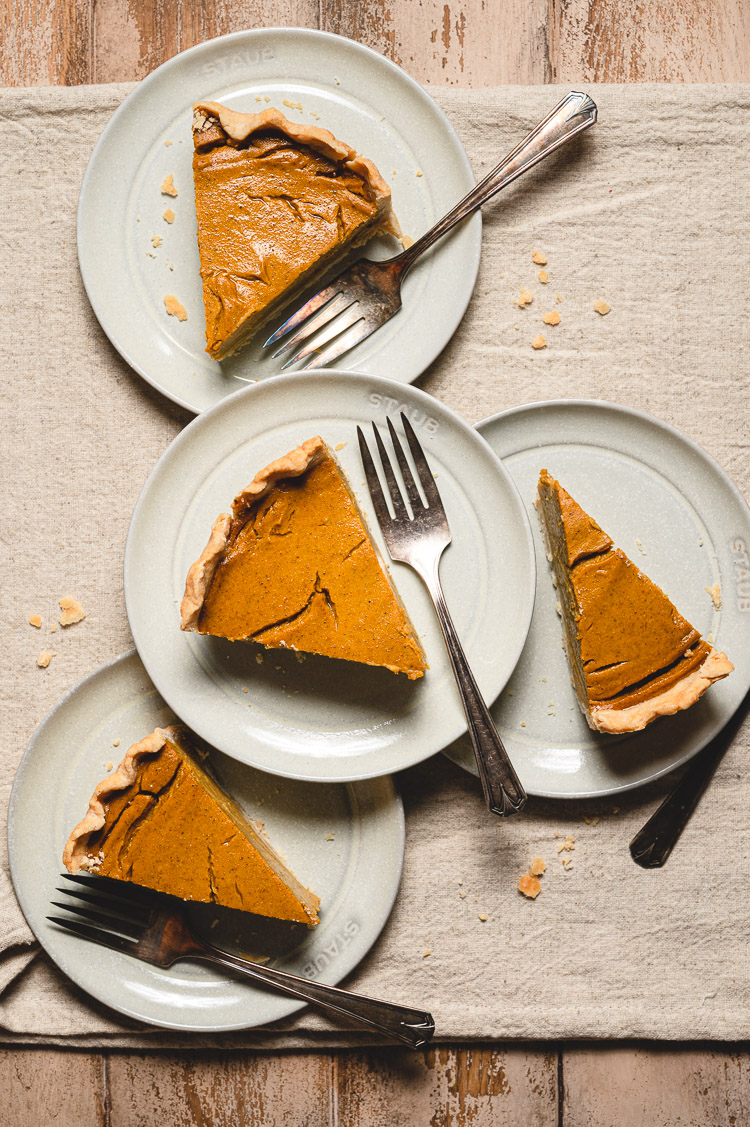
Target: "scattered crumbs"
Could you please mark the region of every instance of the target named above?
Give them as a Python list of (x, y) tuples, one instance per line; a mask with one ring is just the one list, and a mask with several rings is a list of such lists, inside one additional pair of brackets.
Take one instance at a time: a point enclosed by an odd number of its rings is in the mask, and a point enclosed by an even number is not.
[(153, 252), (154, 251), (146, 251), (146, 255), (154, 259), (157, 257)]
[(106, 765), (106, 770), (108, 771), (112, 771), (114, 767), (114, 763), (110, 760)]
[(295, 651), (295, 656), (298, 663), (305, 663), (307, 654), (299, 651)]
[(260, 807), (264, 805), (264, 799), (259, 799), (256, 803), (256, 807)]
[(543, 315), (542, 320), (547, 325), (555, 326), (559, 324), (561, 319), (558, 311), (555, 310)]
[(334, 81), (336, 84), (337, 85), (341, 85), (340, 80), (338, 77), (334, 76)]
[(708, 641), (710, 645), (714, 645), (714, 640), (713, 633), (714, 632), (710, 631), (707, 636), (707, 641)]
[(60, 599), (59, 602), (61, 613), (58, 620), (61, 626), (65, 627), (79, 622), (85, 618), (85, 613), (80, 603), (71, 597), (67, 596)]
[(136, 222), (140, 223), (141, 221), (140, 217), (137, 217)]
[(523, 308), (527, 305), (533, 303), (533, 294), (525, 288), (521, 288), (519, 296), (514, 302), (519, 308)]
[(419, 178), (423, 177), (423, 173), (421, 170), (417, 170), (416, 172), (416, 176)]
[(589, 817), (585, 816), (584, 815), (584, 819), (583, 819), (585, 824), (591, 824), (591, 820)]
[(262, 664), (264, 660), (264, 656), (262, 652), (257, 652), (256, 655), (255, 659), (258, 664)]
[(546, 285), (549, 279), (548, 274), (545, 270), (540, 270), (538, 275), (538, 279), (540, 283)]
[(555, 299), (557, 303), (560, 303), (564, 300), (561, 294), (556, 294)]
[(262, 97), (260, 96), (256, 96), (255, 100), (257, 101), (255, 102), (260, 102), (262, 101)]
[(243, 693), (247, 694), (249, 691), (248, 687), (243, 687), (242, 690)]
[(559, 832), (560, 831), (555, 830), (554, 833), (554, 838), (558, 839), (560, 835)]
[(615, 815), (619, 813), (620, 811), (620, 807), (615, 805), (612, 809), (612, 814)]
[(169, 266), (169, 270), (172, 271), (174, 270), (174, 265), (170, 263)]
[(459, 891), (459, 896), (461, 899), (465, 899), (467, 894), (462, 890)]
[(44, 668), (48, 667), (52, 658), (56, 656), (55, 652), (43, 651), (37, 656), (36, 663), (39, 668)]
[(325, 840), (328, 841), (333, 841), (335, 836), (333, 832), (328, 832), (330, 833), (326, 834)]
[(698, 546), (702, 548), (704, 544), (703, 538), (699, 538), (698, 545)]
[(393, 176), (397, 175), (397, 170), (395, 169), (392, 170), (392, 174)]
[(41, 628), (42, 624), (42, 617), (38, 614), (29, 614), (28, 619), (28, 623), (32, 626), (36, 628)]
[(478, 914), (478, 919), (482, 922), (487, 922), (488, 918), (486, 914), (483, 913), (479, 913), (481, 914)]
[(289, 108), (297, 109), (301, 112), (303, 111), (303, 107), (301, 103), (287, 99), (283, 99), (283, 104)]
[(175, 186), (173, 180), (173, 174), (169, 173), (164, 180), (160, 189), (162, 194), (172, 197), (178, 197), (178, 191)]
[(537, 350), (544, 349), (547, 345), (546, 339), (541, 334), (536, 337), (530, 342), (532, 349)]
[(168, 140), (164, 142), (165, 147), (171, 147), (173, 144), (174, 143), (170, 140)]
[(597, 300), (594, 304), (594, 309), (599, 315), (604, 316), (608, 314), (612, 310), (609, 304), (602, 300)]
[(310, 117), (311, 116), (316, 120), (320, 120), (320, 114), (313, 110), (309, 111)]
[(520, 879), (518, 885), (518, 889), (526, 898), (535, 899), (541, 891), (541, 885), (538, 877), (530, 873), (526, 873)]
[(174, 294), (166, 294), (163, 299), (167, 314), (176, 317), (179, 321), (183, 322), (187, 320), (187, 312), (184, 307)]
[(597, 814), (592, 820), (591, 825), (595, 826), (600, 823), (600, 818)]
[(542, 683), (546, 683), (547, 682), (547, 678), (546, 676), (542, 676), (540, 679), (540, 680)]
[(532, 260), (534, 264), (541, 266), (547, 265), (548, 260), (546, 256), (541, 252), (534, 250), (532, 254)]
[(118, 738), (113, 739), (112, 743), (114, 747), (119, 747), (121, 742), (121, 740), (118, 736)]
[(264, 96), (264, 100), (266, 103), (270, 103), (271, 100), (269, 96)]
[(432, 953), (433, 953), (431, 949), (426, 949), (423, 953), (422, 957), (423, 959), (428, 957), (432, 955)]
[(537, 877), (543, 874), (547, 868), (546, 863), (540, 856), (532, 859), (529, 869), (530, 874)]
[(526, 727), (526, 723), (525, 721), (521, 721), (520, 724), (520, 726), (525, 728)]
[(566, 857), (561, 860), (564, 871), (570, 871), (572, 868), (572, 858)]
[(720, 585), (718, 582), (711, 586), (706, 586), (705, 589), (711, 598), (715, 609), (720, 610), (722, 606), (722, 598)]
[(175, 217), (175, 213), (171, 208), (167, 208), (163, 214), (163, 219), (169, 224), (173, 224)]
[(154, 234), (151, 238), (152, 247), (156, 248), (162, 245), (163, 241), (160, 235)]
[(550, 700), (549, 702), (548, 700), (548, 708), (553, 708), (554, 706), (554, 701)]
[(50, 627), (50, 632), (54, 634), (57, 630), (57, 625), (56, 623), (52, 623)]
[(458, 882), (459, 886), (461, 886), (463, 885), (463, 881), (461, 878)]
[(342, 450), (347, 444), (347, 443), (348, 442), (344, 441), (337, 444), (336, 445), (334, 449), (338, 451)]
[(567, 852), (575, 851), (575, 839), (569, 835), (558, 845), (557, 850), (558, 854), (564, 851)]
[(635, 543), (637, 548), (641, 555), (645, 555), (647, 554), (640, 539), (636, 539)]

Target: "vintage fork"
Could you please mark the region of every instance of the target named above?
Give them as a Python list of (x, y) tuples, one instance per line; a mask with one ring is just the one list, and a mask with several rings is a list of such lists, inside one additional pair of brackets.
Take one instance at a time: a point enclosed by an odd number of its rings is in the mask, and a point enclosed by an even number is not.
[[(423, 252), (507, 185), (597, 121), (597, 107), (589, 96), (580, 92), (569, 92), (514, 150), (441, 219), (406, 250), (390, 260), (375, 262), (362, 257), (312, 297), (265, 341), (264, 348), (275, 344), (288, 334), (293, 333), (272, 355), (277, 358), (297, 345), (304, 344), (283, 366), (282, 371), (301, 360), (307, 361), (301, 368), (325, 366), (362, 341), (392, 317), (401, 307), (401, 283), (407, 272)], [(314, 333), (315, 339), (304, 345)]]
[(357, 428), (360, 449), (368, 487), (378, 521), (392, 560), (409, 564), (425, 583), (433, 601), (463, 703), (486, 803), (490, 811), (501, 816), (515, 814), (522, 809), (527, 797), (509, 758), (493, 720), (473, 676), (448, 610), (439, 579), (439, 561), (444, 550), (451, 540), (450, 528), (435, 480), (414, 430), (402, 412), (401, 419), (426, 502), (422, 499), (390, 417), (386, 420), (412, 515), (410, 517), (383, 441), (376, 426), (372, 426), (389, 495), (394, 512), (391, 516), (371, 454), (361, 428)]
[(200, 959), (238, 972), (356, 1023), (416, 1048), (426, 1045), (434, 1034), (434, 1021), (429, 1013), (370, 998), (304, 978), (230, 954), (195, 936), (189, 926), (179, 901), (172, 897), (103, 877), (61, 874), (75, 886), (56, 889), (62, 895), (74, 898), (74, 903), (52, 903), (70, 914), (66, 917), (48, 916), (50, 921), (80, 937), (161, 967), (168, 967), (182, 958)]

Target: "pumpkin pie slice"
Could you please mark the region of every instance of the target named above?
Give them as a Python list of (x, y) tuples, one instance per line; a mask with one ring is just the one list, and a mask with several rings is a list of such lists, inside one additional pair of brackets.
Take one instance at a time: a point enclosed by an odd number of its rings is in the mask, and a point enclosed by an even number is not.
[(249, 640), (270, 648), (284, 648), (383, 667), (412, 679), (422, 677), (427, 667), (419, 640), (390, 580), (338, 463), (323, 439), (316, 436), (264, 468), (234, 500), (232, 512), (222, 513), (214, 524), (206, 548), (189, 570), (181, 610), (181, 629), (236, 640)]
[(206, 351), (214, 360), (222, 360), (242, 347), (256, 330), (323, 269), (331, 265), (352, 246), (364, 243), (381, 230), (398, 234), (389, 189), (374, 164), (325, 129), (289, 120), (274, 107), (255, 114), (238, 113), (216, 102), (199, 102), (194, 106), (193, 135), (195, 148), (193, 163), (198, 242), (206, 322)]
[(118, 768), (96, 786), (85, 816), (72, 832), (64, 848), (63, 862), (70, 873), (82, 870), (140, 885), (191, 901), (211, 903), (285, 921), (301, 922), (313, 927), (318, 921), (319, 898), (300, 884), (262, 832), (262, 824), (250, 822), (207, 773), (199, 760), (207, 753), (185, 727), (177, 726), (156, 730), (129, 748)]
[(613, 541), (546, 470), (541, 470), (537, 502), (563, 621), (564, 643), (579, 704), (592, 728), (607, 733), (637, 732), (659, 716), (670, 715), (693, 705), (712, 683), (728, 675), (735, 668), (724, 653), (717, 652), (681, 614), (664, 593), (613, 543)]

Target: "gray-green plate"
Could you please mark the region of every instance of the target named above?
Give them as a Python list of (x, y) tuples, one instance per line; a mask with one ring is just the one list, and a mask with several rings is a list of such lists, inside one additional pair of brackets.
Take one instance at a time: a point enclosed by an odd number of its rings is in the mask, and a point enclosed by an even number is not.
[[(529, 514), (537, 556), (537, 590), (533, 617), (525, 649), (512, 677), (492, 711), (500, 732), (528, 793), (559, 798), (593, 798), (631, 789), (679, 767), (704, 747), (727, 722), (750, 687), (750, 593), (747, 580), (750, 543), (750, 510), (730, 478), (701, 447), (672, 427), (644, 413), (605, 402), (563, 400), (530, 404), (492, 416), (476, 425), (515, 480)], [(641, 569), (666, 592), (683, 614), (736, 664), (733, 674), (713, 686), (691, 710), (654, 722), (641, 732), (616, 738), (591, 731), (578, 709), (564, 652), (556, 596), (533, 505), (540, 468), (547, 468)], [(462, 739), (445, 752), (467, 770), (476, 771), (470, 746)], [(720, 584), (722, 609), (716, 609), (706, 589)]]
[[(48, 955), (77, 985), (104, 1004), (139, 1021), (174, 1029), (214, 1032), (268, 1025), (302, 1008), (303, 1003), (197, 962), (184, 961), (164, 970), (70, 935), (46, 920), (60, 880), (62, 848), (70, 831), (84, 814), (95, 785), (131, 744), (158, 725), (173, 722), (174, 716), (154, 688), (135, 652), (103, 665), (66, 694), (37, 729), (19, 766), (10, 801), (8, 831), (11, 873), (16, 893), (29, 925)], [(209, 905), (190, 908), (195, 924), (230, 949), (270, 957), (276, 966), (333, 985), (346, 976), (375, 942), (390, 913), (399, 886), (404, 850), (403, 808), (390, 778), (347, 785), (314, 785), (273, 778), (213, 751), (209, 761), (217, 778), (251, 818), (263, 821), (268, 833), (302, 883), (314, 889), (321, 898), (321, 922), (313, 932), (300, 925), (276, 925), (249, 915), (241, 926)]]
[[(214, 39), (178, 54), (145, 78), (115, 112), (94, 149), (83, 181), (78, 212), (78, 254), (84, 285), (96, 316), (116, 349), (137, 372), (169, 398), (198, 413), (249, 382), (279, 373), (281, 362), (261, 350), (260, 340), (220, 365), (206, 355), (192, 173), (192, 104), (197, 100), (216, 100), (243, 112), (256, 112), (273, 105), (291, 119), (327, 128), (373, 160), (391, 187), (394, 208), (405, 234), (418, 238), (475, 184), (467, 156), (449, 120), (429, 95), (399, 67), (362, 44), (336, 35), (300, 28), (257, 28)], [(476, 214), (417, 263), (404, 282), (402, 311), (338, 363), (365, 373), (388, 373), (395, 379), (409, 383), (424, 371), (449, 340), (463, 316), (476, 280), (481, 245), (481, 217)], [(384, 259), (401, 249), (394, 239), (382, 238), (368, 245), (367, 256)], [(176, 294), (189, 315), (183, 323), (165, 314), (164, 295)], [(179, 194), (175, 200), (160, 193), (161, 182), (171, 172)], [(167, 206), (176, 213), (173, 225), (162, 219)], [(154, 234), (164, 241), (153, 247)]]

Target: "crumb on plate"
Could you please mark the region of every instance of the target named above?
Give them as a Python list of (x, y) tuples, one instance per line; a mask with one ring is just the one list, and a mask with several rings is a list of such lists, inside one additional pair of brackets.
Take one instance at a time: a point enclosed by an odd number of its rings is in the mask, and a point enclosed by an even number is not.
[(722, 597), (720, 585), (718, 582), (711, 586), (706, 586), (705, 589), (711, 598), (715, 609), (720, 610), (722, 606)]
[(167, 208), (163, 214), (163, 219), (169, 224), (173, 224), (175, 217), (175, 213), (171, 208)]
[(174, 185), (173, 174), (169, 173), (165, 178), (160, 189), (162, 194), (172, 197), (178, 197), (178, 191)]
[(167, 314), (176, 317), (179, 321), (183, 322), (187, 320), (188, 315), (186, 310), (182, 304), (175, 295), (168, 294), (163, 297), (165, 307)]

